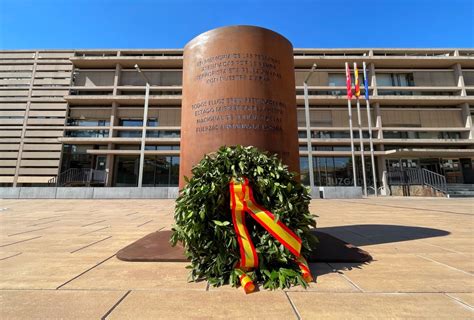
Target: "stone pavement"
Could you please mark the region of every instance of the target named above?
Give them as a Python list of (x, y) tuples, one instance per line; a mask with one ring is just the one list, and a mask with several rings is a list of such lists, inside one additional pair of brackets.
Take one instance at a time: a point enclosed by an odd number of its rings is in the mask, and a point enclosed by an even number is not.
[(474, 201), (469, 199), (414, 198), (374, 198), (362, 200), (313, 200), (310, 211), (319, 215), (318, 226), (322, 230), (361, 247), (373, 255), (375, 261), (365, 265), (333, 263), (317, 263), (310, 265), (317, 281), (307, 290), (297, 287), (288, 290), (262, 291), (245, 296), (242, 289), (226, 287), (217, 288), (209, 287), (206, 282), (188, 283), (186, 263), (144, 263), (119, 261), (114, 255), (118, 250), (147, 234), (160, 229), (169, 229), (173, 220), (174, 200), (0, 200), (0, 319), (99, 319), (172, 319), (188, 318), (207, 319), (211, 318), (308, 319), (398, 319), (415, 318), (438, 319), (474, 319)]

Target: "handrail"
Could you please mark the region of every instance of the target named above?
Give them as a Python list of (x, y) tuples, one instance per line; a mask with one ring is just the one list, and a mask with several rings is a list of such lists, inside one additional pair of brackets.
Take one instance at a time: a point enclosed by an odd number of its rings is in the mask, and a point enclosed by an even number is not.
[(48, 183), (57, 187), (63, 186), (67, 184), (74, 183), (83, 184), (89, 187), (91, 183), (105, 183), (106, 175), (104, 170), (98, 170), (87, 168), (70, 168), (57, 176), (49, 180)]
[(446, 178), (442, 175), (432, 171), (422, 168), (405, 168), (401, 169), (397, 169), (388, 171), (387, 173), (388, 185), (401, 185), (406, 186), (415, 185), (419, 185), (431, 187), (433, 189), (443, 193), (447, 195), (448, 194)]
[(446, 177), (442, 175), (429, 170), (423, 168), (422, 171), (423, 176), (424, 184), (429, 186), (445, 194), (448, 192), (447, 187)]

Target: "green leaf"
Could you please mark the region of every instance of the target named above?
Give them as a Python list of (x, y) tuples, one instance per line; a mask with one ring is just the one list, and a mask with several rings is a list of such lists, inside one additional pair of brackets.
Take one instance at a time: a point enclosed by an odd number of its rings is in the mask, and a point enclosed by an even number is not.
[(240, 170), (243, 172), (245, 172), (245, 166), (243, 162), (241, 160), (238, 165), (239, 165)]
[(230, 222), (228, 221), (223, 221), (213, 220), (214, 223), (219, 226), (226, 226), (230, 224)]
[(281, 201), (279, 202), (284, 202), (283, 195), (280, 191), (278, 194), (278, 199)]

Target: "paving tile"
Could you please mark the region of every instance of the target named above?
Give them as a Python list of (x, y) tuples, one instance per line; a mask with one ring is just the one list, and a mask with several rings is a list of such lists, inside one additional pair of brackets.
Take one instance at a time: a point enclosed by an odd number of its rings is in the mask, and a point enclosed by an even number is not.
[(200, 292), (192, 291), (168, 291), (164, 292), (148, 291), (132, 291), (113, 311), (107, 319), (137, 319), (137, 310), (140, 310), (140, 319), (297, 319), (286, 296), (283, 291), (265, 292), (259, 292), (247, 295), (243, 291), (208, 292), (204, 291)]
[(305, 291), (328, 292), (356, 292), (359, 290), (353, 285), (339, 273), (327, 264), (325, 263), (311, 263), (310, 267), (314, 280), (309, 285), (306, 289), (300, 286), (292, 287), (287, 291)]
[(452, 300), (443, 294), (411, 294), (389, 293), (382, 294), (368, 293), (327, 293), (305, 292), (289, 292), (288, 294), (295, 306), (297, 310), (303, 319), (472, 319), (474, 315), (473, 311)]
[(206, 281), (196, 282), (188, 282), (188, 278), (189, 270), (184, 268), (188, 263), (164, 262), (157, 263), (143, 262), (131, 262), (121, 261), (114, 257), (66, 285), (64, 288), (69, 289), (123, 289), (127, 290), (144, 289), (148, 289), (205, 290), (207, 285)]
[(98, 319), (105, 315), (112, 307), (126, 292), (114, 291), (104, 292), (96, 291), (92, 292), (84, 291), (41, 290), (2, 290), (0, 293), (0, 319), (7, 320), (12, 319)]
[(389, 243), (377, 244), (362, 246), (363, 249), (369, 252), (374, 256), (380, 253), (383, 254), (437, 254), (441, 255), (446, 254), (462, 254), (453, 250), (448, 247), (443, 247), (429, 243), (428, 241), (422, 240), (413, 240), (409, 241), (406, 241)]
[(358, 266), (354, 264), (330, 263), (330, 265), (344, 273), (347, 277), (363, 290), (373, 292), (472, 292), (474, 288), (474, 283), (472, 275), (435, 263), (414, 255), (378, 255), (377, 260), (362, 266)]
[[(474, 248), (473, 244), (474, 240), (472, 234), (472, 229), (470, 236), (456, 237), (446, 237), (445, 239), (437, 238), (426, 239), (425, 241), (430, 244), (439, 246), (447, 249), (452, 251), (467, 254), (474, 254)], [(470, 225), (473, 225), (472, 220), (465, 223), (470, 223)]]
[(474, 254), (444, 253), (443, 254), (437, 253), (419, 253), (418, 256), (422, 257), (441, 264), (469, 273), (474, 275)]
[(472, 293), (448, 293), (447, 295), (468, 305), (472, 308), (474, 308), (474, 293), (470, 292)]
[(0, 289), (54, 289), (70, 279), (85, 271), (99, 262), (101, 260), (94, 258), (85, 258), (70, 257), (67, 259), (46, 257), (39, 255), (30, 255), (24, 254), (5, 260), (0, 261)]

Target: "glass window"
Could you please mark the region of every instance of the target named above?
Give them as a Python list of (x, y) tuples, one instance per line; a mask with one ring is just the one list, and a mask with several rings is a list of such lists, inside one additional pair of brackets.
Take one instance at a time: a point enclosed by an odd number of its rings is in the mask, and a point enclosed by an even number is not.
[(145, 148), (145, 150), (180, 150), (180, 146), (178, 145), (146, 145)]
[[(121, 127), (122, 126), (143, 126), (143, 119), (120, 119), (119, 123)], [(151, 118), (147, 119), (147, 125), (151, 127), (157, 127), (158, 125), (158, 120), (155, 118)]]
[(177, 186), (179, 179), (179, 157), (169, 156), (146, 156), (144, 166), (143, 186), (160, 186), (164, 187), (173, 186)]
[(328, 75), (328, 82), (329, 86), (346, 86), (346, 75), (343, 73), (331, 73), (329, 74)]
[(298, 131), (298, 138), (305, 138), (307, 137), (306, 132), (307, 131)]
[(116, 149), (121, 150), (140, 150), (140, 145), (136, 144), (138, 145), (116, 145)]
[(381, 73), (376, 75), (376, 79), (378, 87), (379, 86), (414, 86), (414, 78), (412, 73)]
[[(115, 169), (114, 176), (114, 185), (120, 187), (134, 187), (138, 185), (139, 160), (139, 156), (117, 156), (116, 159)], [(146, 176), (144, 170), (144, 181)]]
[(87, 149), (94, 149), (94, 145), (70, 145), (64, 144), (62, 151), (61, 172), (65, 171), (72, 168), (92, 168), (94, 163), (92, 154), (87, 154)]
[(132, 138), (141, 137), (142, 135), (142, 131), (136, 130), (119, 130), (121, 131), (116, 131), (118, 132), (117, 135), (119, 137), (125, 137)]
[(439, 132), (438, 137), (440, 139), (460, 139), (461, 137), (461, 133), (459, 132)]
[(300, 157), (300, 166), (301, 182), (306, 185), (309, 185), (309, 171), (308, 167), (309, 167), (308, 161), (308, 157)]
[[(346, 86), (346, 74), (344, 73), (329, 73), (328, 76), (328, 85), (331, 86)], [(361, 69), (359, 69), (359, 83), (362, 89), (364, 84), (363, 79), (363, 73)], [(352, 66), (350, 66), (351, 68), (351, 82), (352, 86), (354, 85), (355, 81), (354, 72), (353, 74)]]
[(70, 137), (87, 138), (91, 137), (100, 138), (108, 137), (109, 135), (109, 130), (75, 130), (71, 131), (66, 131), (66, 137)]
[(147, 131), (146, 136), (148, 137), (167, 138), (179, 138), (180, 136), (180, 131), (176, 130), (161, 130), (159, 131)]
[(110, 121), (106, 119), (68, 119), (68, 125), (71, 126), (108, 126), (110, 125)]

